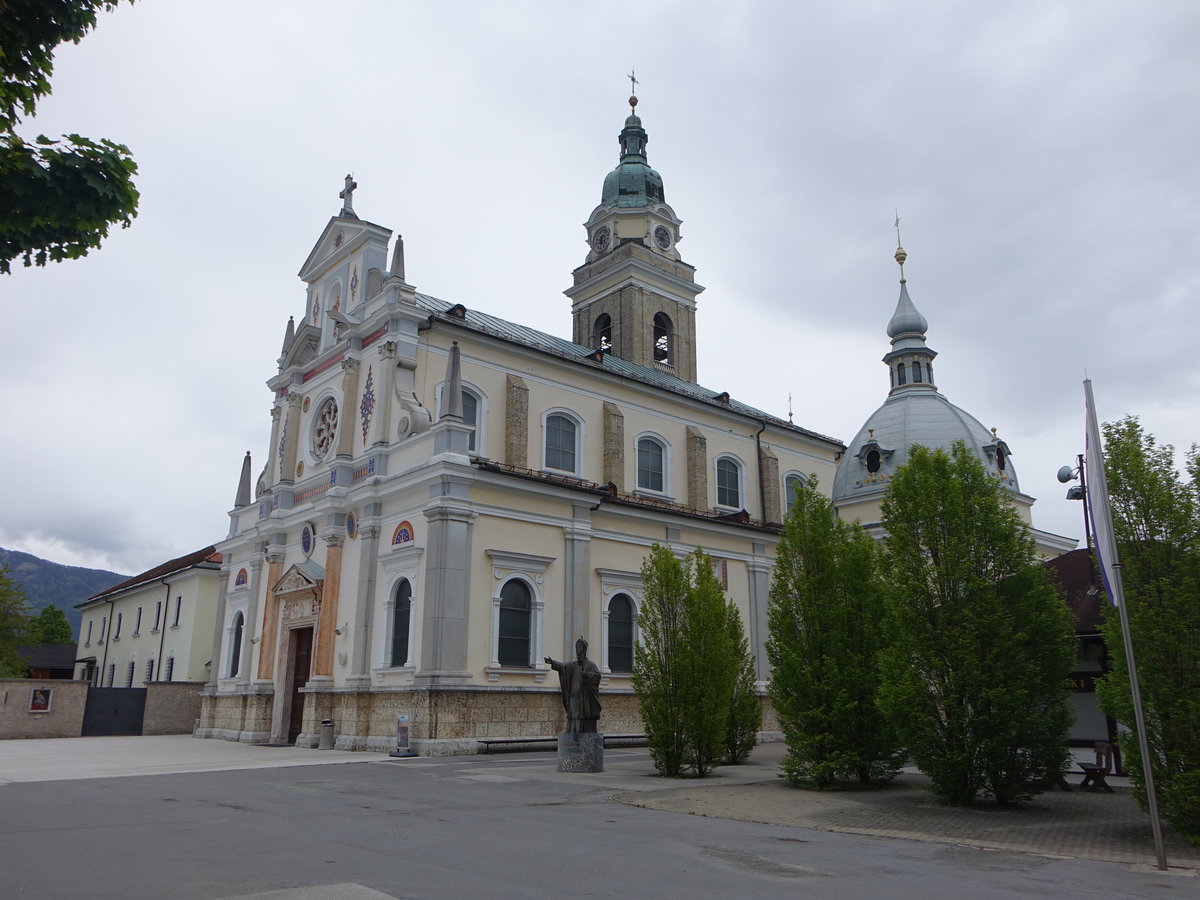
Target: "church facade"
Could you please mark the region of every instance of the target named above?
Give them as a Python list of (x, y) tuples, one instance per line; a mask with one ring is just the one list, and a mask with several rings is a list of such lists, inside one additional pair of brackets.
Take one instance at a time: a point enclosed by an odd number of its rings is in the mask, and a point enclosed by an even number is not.
[(388, 749), (395, 745), (397, 716), (409, 716), (413, 748), (424, 754), (476, 752), (480, 740), (554, 735), (564, 724), (557, 679), (543, 657), (570, 658), (581, 635), (602, 674), (602, 732), (642, 732), (630, 684), (643, 559), (655, 542), (684, 553), (703, 548), (744, 620), (764, 680), (767, 603), (773, 552), (790, 491), (810, 475), (830, 485), (844, 445), (697, 384), (695, 319), (701, 286), (679, 252), (681, 221), (666, 200), (662, 178), (646, 161), (647, 134), (633, 108), (620, 134), (620, 163), (604, 180), (600, 203), (585, 222), (589, 249), (568, 290), (573, 324), (571, 341), (420, 292), (406, 280), (402, 239), (356, 215), (348, 177), (341, 211), (328, 222), (301, 269), (304, 313), (289, 324), (270, 386), (274, 399), (264, 466), (255, 480), (247, 454), (227, 538), (216, 546), (223, 560), (211, 678), (204, 690), (199, 736), (314, 746), (322, 720), (331, 720), (338, 749)]

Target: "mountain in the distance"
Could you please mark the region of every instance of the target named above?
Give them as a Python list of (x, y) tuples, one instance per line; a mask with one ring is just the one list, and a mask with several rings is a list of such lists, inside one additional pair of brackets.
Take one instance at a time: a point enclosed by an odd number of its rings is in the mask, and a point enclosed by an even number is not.
[(108, 571), (63, 565), (46, 560), (24, 552), (0, 548), (0, 567), (7, 566), (10, 578), (23, 589), (25, 596), (35, 613), (50, 605), (58, 605), (66, 614), (74, 635), (78, 636), (81, 615), (73, 606), (86, 598), (128, 579), (130, 576)]

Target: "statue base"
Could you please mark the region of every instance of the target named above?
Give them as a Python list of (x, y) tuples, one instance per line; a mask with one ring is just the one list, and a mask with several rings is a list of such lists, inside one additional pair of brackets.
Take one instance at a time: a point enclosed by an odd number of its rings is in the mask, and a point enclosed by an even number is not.
[(604, 735), (600, 733), (574, 733), (568, 732), (557, 735), (558, 761), (557, 772), (586, 773), (594, 773), (603, 772)]

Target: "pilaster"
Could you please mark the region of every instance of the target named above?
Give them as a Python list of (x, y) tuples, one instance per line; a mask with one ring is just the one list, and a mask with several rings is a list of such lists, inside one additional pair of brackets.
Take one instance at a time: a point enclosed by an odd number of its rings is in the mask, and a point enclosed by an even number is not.
[(321, 600), (316, 630), (316, 650), (312, 673), (314, 678), (331, 679), (336, 635), (335, 630), (338, 626), (340, 578), (344, 538), (342, 534), (328, 534), (323, 537), (326, 543), (325, 575), (321, 595)]
[(281, 465), (279, 483), (290, 485), (294, 483), (296, 466), (300, 426), (300, 418), (302, 398), (299, 393), (290, 392), (284, 397), (285, 409), (283, 444), (283, 453)]
[(700, 429), (689, 425), (686, 429), (687, 481), (687, 504), (695, 509), (704, 509), (709, 507), (707, 483), (708, 469), (707, 443), (705, 435)]
[(469, 614), (471, 545), (476, 514), (464, 499), (453, 495), (466, 485), (447, 484), (438, 486), (447, 492), (433, 499), (423, 512), (427, 521), (428, 559), (425, 575), (420, 664), (416, 679), (417, 684), (452, 683), (466, 681), (471, 677), (467, 665), (467, 645)]
[(360, 361), (356, 359), (346, 358), (341, 364), (343, 374), (342, 381), (343, 422), (338, 431), (336, 457), (340, 459), (349, 459), (353, 457), (356, 415), (359, 403), (358, 391), (359, 385)]
[(625, 443), (624, 416), (617, 405), (606, 400), (603, 405), (603, 481), (615, 485), (619, 491), (624, 489), (625, 462)]
[(257, 671), (258, 681), (273, 682), (273, 677), (278, 626), (278, 604), (272, 592), (282, 575), (285, 552), (283, 544), (287, 535), (278, 535), (283, 539), (278, 546), (269, 546), (266, 552), (266, 558), (268, 562), (268, 573), (263, 592), (263, 622), (260, 637), (259, 663)]
[(506, 379), (505, 440), (505, 462), (511, 465), (528, 468), (528, 415), (529, 409), (528, 388), (524, 380), (517, 375), (507, 374)]
[(376, 572), (378, 564), (381, 527), (377, 523), (364, 525), (360, 523), (358, 533), (361, 544), (358, 585), (355, 599), (354, 622), (350, 651), (348, 686), (367, 687), (370, 683), (370, 638), (373, 625), (373, 601), (376, 591)]

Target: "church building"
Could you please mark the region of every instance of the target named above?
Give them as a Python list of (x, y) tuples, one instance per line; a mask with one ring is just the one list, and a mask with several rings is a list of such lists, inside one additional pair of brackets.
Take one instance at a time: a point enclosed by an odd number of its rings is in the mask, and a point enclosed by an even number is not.
[(571, 341), (421, 292), (407, 280), (402, 238), (356, 215), (353, 182), (347, 177), (341, 210), (327, 224), (298, 273), (304, 286), (269, 385), (274, 399), (262, 470), (255, 481), (248, 453), (225, 541), (210, 681), (205, 687), (199, 736), (315, 746), (321, 721), (331, 719), (338, 749), (390, 749), (395, 743), (397, 715), (409, 716), (413, 748), (423, 754), (473, 753), (481, 740), (555, 735), (565, 724), (556, 679), (543, 657), (570, 658), (581, 634), (603, 675), (601, 730), (611, 734), (643, 731), (630, 685), (643, 559), (656, 542), (683, 554), (700, 547), (713, 558), (718, 577), (742, 614), (764, 680), (768, 590), (773, 554), (789, 495), (808, 476), (830, 485), (844, 447), (839, 441), (775, 417), (697, 383), (696, 317), (701, 286), (680, 253), (681, 220), (665, 198), (663, 178), (648, 164), (645, 132), (634, 99), (620, 136), (619, 164), (604, 178), (600, 202), (585, 222), (588, 250), (567, 289), (572, 320)]
[(1016, 510), (1034, 538), (1040, 558), (1050, 559), (1074, 549), (1077, 540), (1033, 528), (1031, 510), (1036, 499), (1020, 490), (1010, 448), (994, 429), (988, 430), (972, 415), (953, 404), (937, 389), (932, 362), (938, 354), (925, 343), (928, 323), (910, 299), (904, 274), (906, 251), (899, 245), (894, 256), (900, 267), (900, 296), (886, 331), (892, 346), (882, 359), (889, 372), (889, 390), (885, 402), (869, 416), (840, 459), (832, 485), (832, 499), (840, 519), (859, 522), (877, 537), (882, 536), (881, 508), (890, 475), (908, 461), (909, 448), (916, 444), (949, 452), (955, 441), (962, 440), (988, 471), (1007, 490)]

